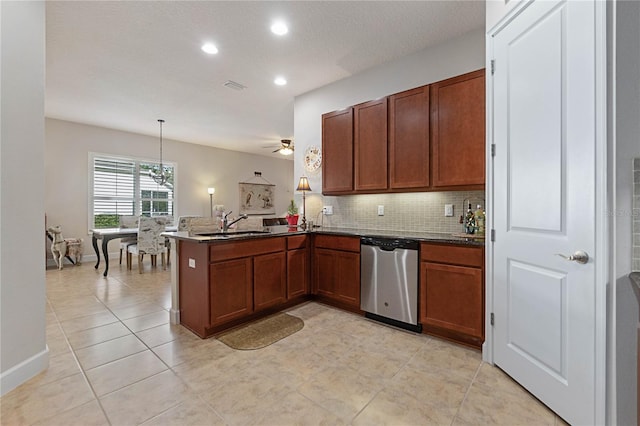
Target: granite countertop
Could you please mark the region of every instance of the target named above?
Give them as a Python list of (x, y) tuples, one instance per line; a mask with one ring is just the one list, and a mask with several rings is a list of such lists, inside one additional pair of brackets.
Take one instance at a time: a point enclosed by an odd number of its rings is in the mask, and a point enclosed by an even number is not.
[(313, 231), (304, 231), (297, 228), (290, 228), (285, 225), (283, 226), (274, 226), (257, 229), (248, 230), (232, 230), (224, 234), (220, 232), (193, 234), (186, 232), (166, 232), (162, 235), (175, 239), (201, 243), (206, 243), (220, 241), (241, 240), (280, 236), (296, 235), (310, 233), (314, 233), (365, 237), (375, 237), (409, 239), (425, 242), (437, 242), (478, 246), (484, 246), (485, 242), (484, 238), (480, 239), (476, 237), (468, 237), (463, 235), (446, 233), (432, 233), (413, 231), (403, 231), (381, 230), (346, 228), (324, 227), (314, 228)]
[(629, 275), (629, 277), (633, 283), (639, 287), (640, 287), (640, 272), (631, 272)]

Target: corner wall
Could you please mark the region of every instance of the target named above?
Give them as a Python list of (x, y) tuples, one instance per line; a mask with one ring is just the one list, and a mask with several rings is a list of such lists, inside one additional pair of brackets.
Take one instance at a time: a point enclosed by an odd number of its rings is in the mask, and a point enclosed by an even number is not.
[(0, 129), (0, 229), (0, 394), (3, 395), (48, 367), (48, 352), (45, 334), (45, 294), (44, 257), (40, 255), (44, 249), (44, 100), (45, 10), (44, 2), (0, 2)]

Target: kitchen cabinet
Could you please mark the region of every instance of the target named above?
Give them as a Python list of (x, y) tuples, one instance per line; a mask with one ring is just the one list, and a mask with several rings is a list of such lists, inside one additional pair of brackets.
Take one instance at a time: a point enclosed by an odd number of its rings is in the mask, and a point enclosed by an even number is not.
[(423, 86), (418, 88), (402, 92), (389, 97), (389, 138), (388, 142), (389, 158), (389, 189), (394, 190), (423, 190), (429, 187), (430, 179), (429, 127), (430, 123), (429, 100), (429, 86)]
[(360, 313), (360, 240), (356, 237), (351, 237), (319, 234), (315, 236), (313, 258), (314, 289), (318, 299), (341, 308)]
[(353, 108), (346, 109), (325, 114), (322, 117), (322, 145), (323, 167), (322, 179), (323, 193), (348, 193), (352, 192), (354, 188), (353, 181)]
[(483, 189), (485, 181), (485, 73), (483, 69), (431, 84), (431, 129), (433, 187), (467, 186), (471, 189)]
[(180, 241), (179, 271), (180, 322), (199, 336), (204, 338), (224, 329), (283, 308), (287, 302), (287, 251), (286, 236), (236, 241), (219, 241), (208, 243)]
[(305, 235), (297, 236), (287, 237), (287, 298), (289, 300), (309, 294), (309, 277), (310, 273), (309, 264), (310, 262), (308, 244), (309, 238)]
[(354, 114), (354, 156), (355, 192), (362, 191), (387, 190), (388, 185), (387, 132), (387, 97), (357, 105), (353, 108)]
[(485, 175), (485, 70), (483, 69), (395, 94), (389, 97), (359, 104), (349, 109), (323, 114), (323, 194), (329, 195), (448, 190), (484, 190)]
[(210, 266), (210, 318), (209, 325), (215, 325), (245, 316), (253, 312), (253, 275), (252, 258), (246, 258), (236, 259), (213, 263)]
[(481, 347), (484, 340), (484, 247), (457, 246), (442, 244), (422, 243), (420, 250), (420, 319), (424, 332), (460, 342), (475, 347)]
[(284, 251), (275, 253), (257, 256), (253, 257), (253, 272), (254, 280), (253, 284), (254, 292), (254, 308), (256, 311), (260, 310), (284, 303), (287, 298), (287, 280), (286, 269), (287, 255)]

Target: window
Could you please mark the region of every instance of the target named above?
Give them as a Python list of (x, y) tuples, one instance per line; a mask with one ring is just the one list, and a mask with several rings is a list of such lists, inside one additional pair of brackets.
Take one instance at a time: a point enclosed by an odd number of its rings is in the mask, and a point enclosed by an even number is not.
[(159, 186), (150, 176), (150, 171), (158, 167), (155, 163), (138, 159), (103, 156), (93, 153), (90, 160), (91, 180), (91, 193), (89, 210), (90, 214), (89, 223), (91, 228), (105, 228), (118, 227), (120, 215), (132, 215), (157, 216), (166, 215), (173, 216), (175, 200), (174, 188), (175, 170), (175, 165), (170, 163), (163, 164), (165, 172), (169, 173), (170, 179), (166, 184)]

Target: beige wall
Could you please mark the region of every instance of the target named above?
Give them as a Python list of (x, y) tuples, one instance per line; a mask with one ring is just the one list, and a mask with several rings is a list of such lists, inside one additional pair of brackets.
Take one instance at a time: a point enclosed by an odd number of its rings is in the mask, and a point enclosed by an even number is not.
[[(88, 234), (89, 224), (89, 152), (157, 160), (159, 155), (159, 137), (148, 136), (47, 118), (45, 158), (46, 168), (45, 191), (45, 207), (49, 225), (61, 224), (64, 237), (85, 237), (85, 254), (94, 254)], [(176, 187), (176, 215), (209, 215), (210, 202), (207, 187), (215, 186), (214, 204), (222, 204), (235, 215), (239, 212), (239, 182), (253, 179), (255, 170), (262, 172), (262, 177), (276, 186), (275, 202), (277, 216), (286, 215), (287, 205), (293, 194), (293, 161), (248, 154), (163, 139), (163, 159), (177, 164)]]

